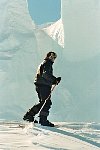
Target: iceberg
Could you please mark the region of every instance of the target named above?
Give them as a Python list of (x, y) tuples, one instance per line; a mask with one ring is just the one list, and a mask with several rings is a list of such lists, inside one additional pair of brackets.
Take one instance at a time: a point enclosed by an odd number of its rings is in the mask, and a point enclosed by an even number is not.
[(93, 0), (83, 0), (81, 1), (77, 0), (73, 1), (69, 0), (62, 0), (61, 7), (61, 18), (56, 22), (51, 23), (47, 25), (41, 26), (36, 25), (30, 16), (28, 9), (28, 4), (26, 0), (19, 0), (21, 1), (13, 0), (1, 0), (0, 3), (0, 69), (0, 118), (7, 120), (22, 120), (24, 113), (37, 102), (37, 96), (35, 90), (34, 83), (33, 83), (37, 67), (41, 62), (48, 51), (54, 51), (57, 53), (58, 57), (54, 65), (54, 72), (55, 76), (62, 75), (62, 81), (59, 85), (55, 90), (52, 96), (53, 106), (50, 115), (51, 120), (58, 121), (81, 121), (92, 122), (90, 121), (99, 122), (100, 120), (100, 108), (99, 110), (100, 102), (99, 100), (100, 96), (99, 88), (100, 90), (100, 71), (99, 67), (100, 59), (100, 27), (99, 29), (100, 23), (100, 2)]

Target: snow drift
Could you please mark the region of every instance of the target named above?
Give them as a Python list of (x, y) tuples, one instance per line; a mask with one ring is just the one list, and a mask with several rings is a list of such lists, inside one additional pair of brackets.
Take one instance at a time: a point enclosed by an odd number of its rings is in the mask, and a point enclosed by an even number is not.
[[(61, 123), (60, 121), (58, 128), (43, 127), (35, 125), (35, 127), (31, 122), (30, 124), (23, 122), (25, 123), (19, 122), (0, 122), (0, 148), (3, 149), (17, 150), (18, 149), (23, 150), (21, 149), (28, 150), (53, 150), (70, 150), (68, 149), (75, 150), (100, 150), (99, 134), (100, 124), (90, 123), (89, 124), (85, 123)], [(9, 137), (10, 135), (10, 139)]]

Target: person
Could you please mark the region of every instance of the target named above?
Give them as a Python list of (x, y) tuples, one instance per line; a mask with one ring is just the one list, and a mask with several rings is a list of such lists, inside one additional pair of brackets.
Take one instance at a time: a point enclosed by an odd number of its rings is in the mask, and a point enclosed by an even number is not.
[(53, 74), (53, 68), (52, 66), (57, 56), (57, 54), (56, 53), (51, 51), (52, 52), (48, 52), (45, 58), (41, 64), (39, 66), (37, 70), (36, 76), (34, 82), (36, 89), (37, 95), (38, 93), (39, 103), (35, 105), (25, 114), (23, 119), (29, 121), (29, 122), (33, 122), (34, 121), (34, 117), (39, 111), (43, 105), (45, 101), (45, 104), (41, 111), (40, 110), (39, 117), (39, 123), (44, 126), (47, 126), (54, 127), (54, 124), (50, 122), (47, 118), (49, 114), (49, 109), (50, 109), (52, 104), (51, 99), (51, 90), (53, 85), (58, 85), (60, 83), (61, 79), (61, 77), (57, 77), (57, 79)]

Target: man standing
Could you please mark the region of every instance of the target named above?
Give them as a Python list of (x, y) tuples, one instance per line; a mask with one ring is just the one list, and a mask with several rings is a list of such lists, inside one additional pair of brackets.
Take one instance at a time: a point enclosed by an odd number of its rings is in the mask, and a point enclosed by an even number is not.
[[(41, 125), (46, 126), (54, 127), (54, 124), (50, 122), (47, 119), (48, 114), (49, 116), (49, 109), (50, 109), (52, 104), (51, 99), (51, 91), (52, 85), (56, 85), (61, 81), (61, 77), (55, 78), (57, 77), (53, 76), (53, 70), (52, 66), (57, 56), (58, 55), (54, 52), (48, 52), (43, 62), (39, 65), (35, 79), (34, 83), (36, 87), (36, 91), (38, 95), (39, 101), (39, 103), (35, 105), (25, 114), (23, 119), (29, 121), (29, 122), (33, 122), (34, 120), (34, 116), (39, 112), (39, 122)], [(40, 113), (39, 110), (40, 110), (41, 110)], [(44, 104), (45, 102), (45, 106)], [(43, 109), (42, 107), (43, 105)]]

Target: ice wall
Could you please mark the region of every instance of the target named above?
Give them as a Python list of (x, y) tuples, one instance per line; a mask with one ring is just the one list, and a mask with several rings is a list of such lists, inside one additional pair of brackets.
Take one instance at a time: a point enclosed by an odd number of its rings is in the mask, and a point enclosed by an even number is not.
[(65, 48), (67, 48), (67, 56), (70, 62), (71, 61), (79, 61), (92, 58), (93, 57), (100, 54), (100, 42), (99, 44), (100, 38), (100, 2), (97, 0), (77, 0), (73, 1), (67, 0), (62, 0), (62, 18), (64, 26), (65, 38)]
[(64, 80), (67, 80), (66, 81), (63, 86), (67, 88), (70, 92), (73, 98), (73, 101), (75, 101), (75, 107), (73, 107), (73, 115), (71, 111), (69, 114), (71, 114), (73, 119), (78, 120), (93, 121), (100, 121), (100, 108), (99, 110), (100, 102), (100, 91), (99, 93), (100, 85), (100, 71), (99, 67), (100, 61), (100, 21), (100, 1), (96, 0), (73, 0), (75, 1), (69, 0), (62, 0), (62, 19), (64, 27), (65, 41), (65, 47), (63, 53), (63, 60), (65, 61), (62, 63), (67, 65), (63, 68), (67, 71), (65, 71)]
[[(1, 0), (0, 3), (0, 119), (11, 119), (17, 120), (22, 119), (25, 112), (36, 102), (37, 102), (37, 96), (35, 90), (34, 84), (33, 83), (36, 70), (39, 64), (44, 58), (45, 54), (51, 50), (55, 47), (56, 47), (56, 51), (60, 46), (56, 43), (58, 42), (53, 41), (45, 32), (37, 27), (32, 20), (29, 14), (26, 0), (19, 0), (21, 1), (13, 0)], [(60, 53), (60, 49), (59, 52), (57, 53)]]
[(42, 28), (35, 25), (31, 18), (29, 14), (27, 5), (27, 1), (23, 0), (18, 1), (16, 0), (1, 0), (0, 3), (0, 119), (8, 119), (21, 120), (24, 114), (33, 104), (37, 102), (37, 97), (34, 86), (33, 82), (37, 67), (44, 57), (47, 52), (53, 50), (59, 55), (54, 65), (54, 75), (58, 76), (62, 76), (62, 81), (59, 85), (55, 90), (52, 96), (53, 105), (51, 110), (50, 117), (51, 121), (100, 121), (100, 108), (99, 110), (100, 103), (99, 99), (100, 95), (99, 91), (100, 87), (100, 73), (99, 69), (100, 59), (100, 46), (99, 42), (100, 36), (100, 30), (99, 26), (100, 24), (99, 17), (100, 5), (99, 1), (91, 0), (77, 0), (73, 1), (69, 0), (62, 0), (62, 19), (55, 23), (47, 27), (47, 25)]
[(18, 0), (6, 0), (8, 1), (1, 0), (0, 3), (0, 33), (0, 118), (8, 119), (15, 119), (15, 120), (21, 117), (21, 113), (24, 109), (25, 105), (25, 99), (29, 100), (29, 96), (31, 101), (33, 95), (32, 90), (33, 74), (31, 74), (32, 70), (34, 71), (34, 66), (33, 61), (37, 62), (37, 58), (34, 54), (36, 50), (36, 38), (34, 32), (35, 25), (34, 24), (31, 19), (31, 18), (28, 13), (28, 9), (26, 1), (24, 0), (16, 1)]

